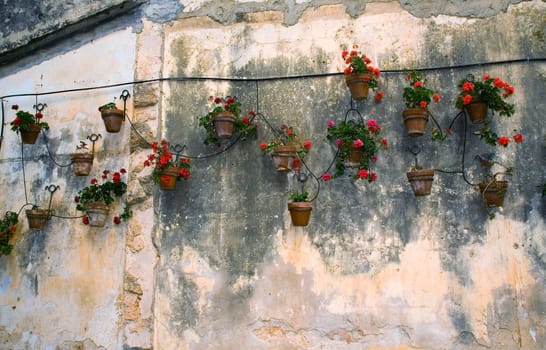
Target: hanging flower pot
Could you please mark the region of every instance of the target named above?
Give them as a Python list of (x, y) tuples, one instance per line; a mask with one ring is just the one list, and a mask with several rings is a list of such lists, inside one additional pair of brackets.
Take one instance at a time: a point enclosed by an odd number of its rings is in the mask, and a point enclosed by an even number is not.
[(44, 209), (28, 209), (27, 208), (26, 213), (28, 224), (30, 229), (42, 229), (42, 228), (46, 223), (49, 218), (49, 211)]
[(218, 138), (223, 139), (228, 139), (232, 137), (233, 131), (234, 126), (235, 116), (232, 112), (224, 111), (214, 115), (213, 120), (214, 125), (216, 132)]
[(276, 147), (274, 151), (271, 154), (273, 161), (277, 171), (282, 172), (286, 172), (291, 170), (293, 166), (293, 162), (296, 155), (296, 147), (292, 145), (281, 145)]
[(359, 167), (361, 162), (364, 155), (364, 150), (361, 148), (353, 148), (351, 151), (350, 155), (343, 161), (345, 168), (357, 168)]
[(90, 226), (99, 227), (104, 227), (109, 210), (108, 206), (103, 202), (93, 202), (86, 205), (86, 213), (88, 217)]
[(508, 181), (499, 180), (495, 180), (490, 182), (481, 182), (479, 185), (480, 191), (486, 207), (502, 207), (503, 205), (504, 199), (508, 185)]
[(428, 110), (423, 108), (408, 108), (403, 111), (403, 118), (405, 126), (408, 132), (408, 135), (414, 137), (423, 135), (428, 121)]
[(117, 133), (120, 131), (122, 124), (125, 119), (125, 115), (123, 110), (118, 109), (115, 104), (112, 102), (99, 107), (99, 111), (101, 112), (101, 116), (103, 120), (107, 132), (113, 133)]
[(174, 190), (176, 187), (177, 180), (179, 175), (179, 168), (172, 166), (173, 167), (168, 167), (162, 170), (162, 171), (159, 176), (159, 181), (160, 189), (165, 190)]
[(42, 126), (38, 123), (33, 123), (28, 126), (28, 130), (21, 130), (21, 138), (23, 143), (26, 144), (35, 144), (36, 141), (42, 129)]
[(94, 155), (90, 153), (72, 153), (71, 156), (73, 168), (74, 172), (76, 176), (85, 176), (89, 175), (93, 165)]
[(288, 202), (288, 209), (290, 213), (291, 218), (293, 226), (307, 226), (309, 222), (312, 209), (312, 202)]
[(415, 196), (425, 196), (430, 194), (434, 175), (434, 169), (418, 169), (416, 170), (410, 171), (406, 173), (407, 177), (409, 181)]
[(346, 83), (349, 88), (351, 95), (354, 100), (363, 100), (367, 98), (369, 90), (370, 74), (364, 73), (353, 73), (351, 74), (345, 75)]
[(486, 102), (480, 101), (475, 101), (468, 104), (464, 106), (464, 108), (468, 115), (472, 123), (477, 124), (484, 123), (487, 117), (488, 110), (488, 106)]

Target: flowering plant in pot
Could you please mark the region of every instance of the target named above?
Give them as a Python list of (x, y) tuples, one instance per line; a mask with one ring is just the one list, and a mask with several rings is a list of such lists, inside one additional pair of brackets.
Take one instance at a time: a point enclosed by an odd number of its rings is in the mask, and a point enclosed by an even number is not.
[(388, 144), (387, 139), (381, 137), (381, 128), (375, 119), (370, 119), (366, 122), (361, 119), (358, 121), (348, 120), (337, 124), (333, 121), (329, 121), (327, 125), (327, 138), (336, 142), (338, 149), (335, 162), (336, 166), (336, 172), (332, 175), (328, 173), (323, 174), (322, 179), (327, 181), (340, 176), (344, 174), (347, 168), (356, 168), (357, 172), (353, 177), (357, 179), (363, 179), (371, 182), (376, 181), (377, 177), (376, 173), (370, 170), (372, 164), (376, 162), (379, 148), (387, 148)]
[(6, 211), (3, 218), (0, 221), (0, 255), (9, 255), (13, 249), (13, 245), (8, 244), (12, 234), (16, 232), (18, 220), (18, 214), (10, 211)]
[(403, 91), (403, 97), (406, 109), (403, 112), (404, 123), (408, 131), (408, 136), (420, 136), (424, 134), (424, 130), (428, 121), (428, 114), (429, 116), (428, 106), (432, 101), (437, 102), (440, 100), (440, 95), (433, 90), (427, 87), (427, 80), (423, 72), (412, 71), (405, 77), (409, 84), (409, 87), (405, 87)]
[(84, 141), (80, 141), (79, 145), (76, 146), (76, 152), (71, 154), (72, 163), (74, 172), (76, 176), (87, 176), (90, 172), (93, 164), (94, 158), (94, 154), (89, 151), (87, 143)]
[(144, 166), (148, 167), (149, 166), (153, 167), (152, 176), (153, 181), (160, 184), (160, 188), (166, 190), (172, 190), (176, 187), (176, 183), (179, 178), (186, 180), (190, 177), (191, 161), (188, 157), (182, 157), (179, 159), (175, 158), (170, 150), (170, 143), (165, 140), (161, 140), (161, 142), (152, 142), (152, 149), (153, 153), (149, 154), (144, 162)]
[(514, 93), (515, 89), (507, 82), (498, 77), (492, 79), (489, 74), (483, 75), (481, 80), (475, 80), (474, 75), (470, 74), (465, 78), (461, 80), (459, 86), (461, 90), (456, 100), (456, 107), (460, 109), (464, 109), (468, 114), (473, 123), (482, 123), (486, 121), (488, 109), (491, 109), (493, 116), (496, 111), (502, 116), (511, 117), (515, 112), (515, 105), (507, 102), (506, 99)]
[[(118, 171), (113, 171), (106, 169), (101, 173), (101, 182), (96, 178), (92, 178), (89, 185), (80, 190), (75, 198), (76, 205), (76, 209), (85, 213), (83, 219), (83, 223), (93, 226), (102, 227), (105, 223), (106, 217), (109, 211), (109, 206), (118, 198), (122, 197), (127, 192), (127, 185), (122, 178), (127, 172), (123, 167)], [(126, 206), (124, 210), (120, 215), (114, 217), (114, 223), (119, 224), (122, 219), (127, 219), (133, 214)]]
[[(502, 207), (504, 203), (504, 198), (509, 184), (505, 177), (513, 175), (514, 168), (512, 166), (508, 166), (500, 162), (492, 160), (490, 154), (484, 155), (475, 156), (487, 170), (487, 174), (486, 178), (478, 183), (478, 188), (481, 194), (483, 202), (487, 208)], [(489, 217), (493, 218), (494, 214), (489, 213)]]
[(312, 208), (312, 203), (307, 196), (309, 196), (308, 192), (302, 190), (301, 192), (296, 190), (292, 190), (289, 194), (288, 210), (289, 210), (292, 222), (294, 226), (307, 226), (309, 221)]
[(39, 111), (34, 114), (26, 111), (20, 110), (18, 105), (15, 104), (10, 107), (16, 111), (16, 118), (10, 122), (11, 130), (21, 134), (22, 139), (24, 143), (30, 144), (34, 144), (38, 136), (42, 129), (48, 130), (50, 125), (46, 122), (42, 121), (44, 115)]
[(307, 139), (302, 139), (295, 131), (293, 127), (282, 124), (279, 130), (274, 130), (274, 138), (267, 142), (264, 141), (260, 143), (260, 147), (264, 154), (270, 154), (274, 162), (276, 169), (281, 172), (290, 170), (299, 167), (300, 159), (306, 158), (305, 157), (312, 147), (312, 142)]
[(124, 110), (118, 109), (115, 102), (109, 102), (104, 104), (98, 108), (104, 123), (107, 132), (112, 133), (118, 133), (121, 129), (122, 124), (125, 119), (125, 115)]
[(209, 102), (213, 103), (213, 108), (206, 114), (199, 117), (199, 126), (205, 127), (206, 137), (203, 144), (217, 143), (222, 139), (227, 139), (231, 138), (233, 134), (241, 134), (245, 140), (248, 137), (257, 137), (258, 124), (253, 122), (256, 113), (250, 110), (245, 116), (240, 117), (242, 111), (240, 102), (234, 96), (220, 97), (209, 96)]
[[(359, 51), (357, 45), (353, 45), (353, 49), (350, 51), (346, 49), (342, 50), (341, 56), (346, 65), (343, 72), (346, 79), (346, 83), (350, 90), (354, 100), (363, 100), (367, 98), (369, 89), (377, 90), (379, 86), (379, 77), (381, 72), (379, 68), (373, 66), (371, 59)], [(379, 101), (384, 97), (384, 92), (378, 92), (375, 97), (375, 101)]]

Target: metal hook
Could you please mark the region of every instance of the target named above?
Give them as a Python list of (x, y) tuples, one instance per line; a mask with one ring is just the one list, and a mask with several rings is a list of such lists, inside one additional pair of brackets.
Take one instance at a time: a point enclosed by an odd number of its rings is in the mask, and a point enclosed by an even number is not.
[(45, 187), (45, 191), (46, 190), (50, 192), (50, 197), (47, 212), (48, 210), (48, 220), (52, 217), (51, 207), (53, 195), (59, 188), (60, 190), (60, 186), (51, 184), (50, 185)]
[(102, 135), (100, 134), (90, 134), (92, 135), (88, 135), (87, 138), (89, 140), (92, 142), (92, 153), (94, 156), (95, 143), (98, 139), (102, 137)]
[(120, 97), (120, 99), (124, 100), (124, 102), (131, 96), (128, 90), (126, 89), (124, 89), (121, 94)]
[(35, 104), (37, 105), (33, 105), (33, 108), (38, 112), (40, 112), (44, 110), (47, 106), (47, 104), (39, 103)]
[(407, 151), (413, 154), (415, 161), (415, 166), (417, 169), (418, 165), (418, 154), (423, 150), (418, 145), (414, 145), (410, 148), (409, 146), (407, 149)]
[(183, 145), (177, 144), (173, 146), (172, 144), (170, 147), (171, 151), (176, 155), (175, 160), (175, 162), (178, 162), (180, 157), (181, 152), (186, 148), (186, 145)]

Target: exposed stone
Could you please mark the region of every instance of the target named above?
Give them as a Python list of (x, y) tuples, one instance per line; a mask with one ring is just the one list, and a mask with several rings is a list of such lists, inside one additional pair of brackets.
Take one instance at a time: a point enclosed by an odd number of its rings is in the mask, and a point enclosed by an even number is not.
[(145, 149), (150, 147), (150, 140), (153, 140), (153, 134), (149, 127), (147, 123), (137, 123), (133, 122), (131, 130), (130, 143), (130, 151), (133, 152), (138, 149)]
[(135, 85), (134, 90), (134, 107), (137, 108), (146, 107), (158, 104), (159, 94), (157, 83), (151, 83), (149, 84), (139, 84)]

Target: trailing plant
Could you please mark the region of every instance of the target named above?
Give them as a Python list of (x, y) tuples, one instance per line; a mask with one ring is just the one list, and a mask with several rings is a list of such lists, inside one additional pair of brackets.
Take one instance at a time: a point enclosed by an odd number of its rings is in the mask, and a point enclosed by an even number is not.
[(16, 111), (16, 118), (10, 122), (11, 130), (17, 133), (24, 131), (28, 131), (31, 125), (36, 124), (41, 125), (42, 129), (49, 130), (49, 124), (42, 121), (44, 115), (39, 111), (34, 114), (26, 111), (20, 110), (18, 105), (15, 104), (11, 106), (11, 109)]
[(13, 249), (13, 245), (9, 245), (9, 240), (10, 236), (16, 232), (18, 220), (18, 214), (10, 211), (6, 211), (3, 218), (0, 222), (0, 255), (9, 255)]
[(404, 88), (403, 93), (403, 97), (405, 104), (406, 108), (421, 108), (426, 109), (432, 101), (437, 102), (440, 100), (440, 95), (433, 90), (427, 87), (427, 80), (424, 73), (417, 71), (412, 71), (406, 76), (406, 80), (407, 80), (410, 86)]
[(312, 142), (307, 139), (302, 139), (295, 131), (293, 127), (282, 124), (278, 130), (274, 130), (274, 138), (267, 142), (264, 141), (260, 143), (260, 147), (264, 154), (270, 154), (275, 151), (275, 149), (281, 146), (286, 146), (290, 145), (295, 147), (298, 154), (300, 158), (304, 158), (312, 147)]
[(326, 181), (340, 176), (344, 174), (346, 169), (344, 162), (351, 155), (354, 150), (361, 151), (363, 155), (358, 165), (356, 174), (352, 177), (367, 180), (370, 182), (376, 181), (377, 177), (376, 173), (370, 170), (372, 163), (375, 163), (377, 159), (377, 154), (380, 147), (387, 148), (388, 144), (387, 139), (381, 137), (381, 128), (375, 119), (370, 119), (365, 123), (361, 120), (357, 122), (351, 120), (342, 122), (337, 124), (333, 121), (329, 121), (327, 125), (327, 139), (335, 141), (338, 148), (338, 151), (335, 162), (336, 166), (336, 171), (333, 175), (326, 173), (321, 177)]
[(217, 97), (209, 96), (209, 101), (213, 106), (211, 110), (204, 115), (199, 117), (199, 126), (205, 127), (206, 137), (203, 144), (219, 143), (219, 139), (216, 134), (216, 130), (214, 124), (214, 118), (218, 113), (225, 112), (230, 112), (235, 116), (234, 125), (234, 132), (242, 135), (244, 140), (248, 137), (257, 137), (258, 124), (253, 122), (253, 120), (256, 115), (254, 111), (250, 110), (245, 116), (241, 117), (240, 116), (242, 112), (241, 104), (235, 96)]
[(483, 75), (481, 80), (475, 81), (474, 75), (470, 74), (464, 79), (460, 81), (459, 86), (461, 90), (456, 100), (456, 107), (460, 109), (473, 102), (481, 101), (486, 103), (493, 113), (498, 112), (500, 116), (505, 116), (509, 117), (513, 115), (515, 111), (515, 105), (505, 101), (505, 99), (511, 96), (515, 90), (513, 86), (498, 77), (492, 79), (489, 74)]
[(170, 142), (164, 139), (159, 142), (152, 142), (152, 149), (153, 153), (149, 154), (144, 162), (144, 167), (153, 166), (152, 178), (155, 183), (159, 183), (162, 176), (163, 171), (168, 168), (173, 167), (178, 168), (178, 176), (186, 180), (190, 177), (191, 161), (188, 157), (182, 157), (178, 160), (174, 158), (173, 154), (170, 150)]

